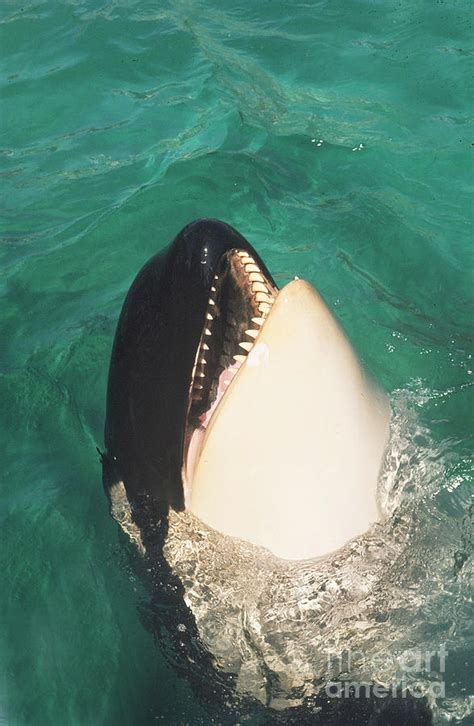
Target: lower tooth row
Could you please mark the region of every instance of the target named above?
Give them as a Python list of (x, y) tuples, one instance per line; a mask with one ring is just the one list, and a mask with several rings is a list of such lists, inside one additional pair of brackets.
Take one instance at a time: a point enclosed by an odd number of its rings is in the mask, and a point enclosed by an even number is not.
[[(261, 316), (252, 318), (252, 322), (259, 326), (262, 326), (274, 300), (267, 286), (259, 268), (255, 263), (253, 258), (249, 256), (247, 252), (239, 251), (238, 254), (242, 262), (248, 275), (257, 304), (258, 310)], [(254, 342), (241, 341), (238, 346), (248, 353), (253, 348)], [(240, 354), (234, 354), (233, 358), (237, 363), (242, 364), (246, 359), (248, 355)], [(248, 329), (244, 333), (255, 340), (259, 331), (254, 329)], [(227, 314), (227, 323), (233, 326), (237, 323), (232, 314)], [(204, 388), (201, 384), (195, 383), (195, 387), (199, 392)], [(235, 375), (237, 368), (227, 368), (232, 375)], [(213, 320), (213, 316), (209, 313), (206, 314), (207, 320)], [(209, 350), (209, 346), (204, 342), (202, 350)], [(209, 305), (215, 306), (215, 301), (210, 297)], [(204, 378), (205, 374), (201, 372), (195, 377)], [(210, 336), (212, 332), (206, 328), (205, 335)], [(199, 362), (203, 365), (207, 363), (203, 357)], [(232, 379), (224, 381), (227, 387)], [(216, 293), (216, 287), (212, 286), (211, 291)], [(228, 349), (225, 353), (229, 354)]]

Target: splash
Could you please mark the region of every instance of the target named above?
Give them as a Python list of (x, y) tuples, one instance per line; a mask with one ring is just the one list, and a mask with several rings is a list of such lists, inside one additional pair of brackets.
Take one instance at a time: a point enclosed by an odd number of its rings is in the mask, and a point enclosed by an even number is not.
[(471, 551), (465, 552), (461, 570), (456, 565), (468, 522), (447, 517), (439, 503), (440, 494), (450, 486), (449, 473), (451, 458), (446, 446), (436, 444), (427, 428), (419, 422), (418, 411), (432, 395), (418, 384), (411, 390), (393, 393), (391, 435), (379, 488), (379, 502), (386, 519), (329, 557), (289, 563), (245, 542), (226, 537), (208, 528), (189, 513), (171, 513), (164, 557), (183, 583), (186, 603), (195, 617), (200, 637), (221, 670), (235, 674), (238, 691), (277, 709), (300, 705), (306, 697), (322, 691), (329, 684), (376, 684), (381, 688), (404, 688), (427, 697), (438, 717), (461, 717), (472, 710), (472, 705), (462, 692), (446, 694), (446, 678), (450, 654), (460, 653), (459, 634), (469, 637), (469, 575), (472, 571)]
[[(200, 639), (219, 670), (234, 675), (238, 694), (252, 697), (275, 710), (301, 705), (305, 698), (324, 692), (342, 697), (348, 684), (360, 689), (368, 684), (389, 694), (397, 689), (426, 697), (438, 719), (463, 718), (474, 711), (472, 700), (460, 689), (446, 688), (450, 657), (456, 660), (469, 650), (472, 603), (470, 584), (472, 576), (472, 508), (463, 507), (464, 516), (452, 518), (443, 509), (443, 494), (455, 487), (455, 454), (445, 442), (436, 444), (428, 428), (420, 423), (419, 411), (437, 395), (417, 383), (410, 389), (393, 393), (391, 432), (378, 492), (383, 521), (333, 554), (323, 558), (294, 562), (281, 560), (264, 549), (214, 531), (188, 512), (170, 512), (164, 556), (184, 588), (184, 599), (195, 620)], [(111, 490), (111, 512), (141, 554), (145, 554), (142, 539), (133, 519), (122, 484)]]

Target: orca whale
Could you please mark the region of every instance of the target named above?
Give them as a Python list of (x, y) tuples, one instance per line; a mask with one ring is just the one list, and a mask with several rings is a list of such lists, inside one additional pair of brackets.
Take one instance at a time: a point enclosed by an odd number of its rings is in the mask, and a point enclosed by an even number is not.
[(320, 295), (307, 281), (295, 279), (279, 290), (266, 265), (249, 243), (235, 230), (221, 222), (204, 218), (183, 228), (171, 245), (154, 256), (137, 275), (125, 300), (117, 328), (110, 364), (105, 432), (106, 460), (113, 463), (115, 480), (123, 482), (128, 498), (148, 497), (160, 511), (189, 509), (212, 528), (266, 548), (285, 559), (303, 559), (325, 555), (368, 529), (380, 517), (375, 490), (389, 431), (389, 407), (385, 394), (369, 378), (342, 329)]
[[(201, 219), (186, 226), (169, 245), (149, 260), (138, 274), (127, 295), (118, 322), (111, 356), (107, 394), (103, 480), (113, 516), (144, 558), (143, 579), (148, 582), (151, 598), (141, 615), (166, 655), (184, 672), (201, 699), (218, 706), (220, 720), (226, 712), (230, 723), (260, 713), (264, 723), (353, 724), (430, 724), (431, 714), (426, 701), (395, 692), (384, 700), (373, 696), (332, 699), (323, 691), (320, 654), (313, 650), (315, 624), (310, 603), (326, 599), (326, 576), (317, 557), (336, 551), (361, 534), (381, 517), (377, 501), (377, 482), (388, 437), (390, 412), (386, 394), (369, 378), (341, 327), (320, 295), (305, 281), (296, 279), (279, 289), (261, 257), (237, 231), (218, 220)], [(287, 578), (296, 581), (288, 604)]]

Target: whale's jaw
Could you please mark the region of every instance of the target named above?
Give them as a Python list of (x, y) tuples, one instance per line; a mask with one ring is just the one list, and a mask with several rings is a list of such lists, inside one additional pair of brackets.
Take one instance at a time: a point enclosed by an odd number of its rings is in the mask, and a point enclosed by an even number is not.
[(278, 293), (276, 286), (259, 265), (257, 259), (245, 250), (233, 249), (223, 255), (215, 271), (214, 279), (209, 291), (209, 297), (199, 344), (196, 352), (189, 390), (189, 399), (185, 433), (182, 475), (186, 495), (188, 499), (196, 465), (198, 461), (207, 429), (236, 374), (253, 348)]
[(218, 394), (192, 456), (193, 462), (187, 476), (186, 505), (194, 514), (219, 531), (265, 547), (281, 558), (300, 559), (325, 555), (367, 530), (379, 517), (376, 494), (378, 478), (388, 437), (389, 409), (386, 397), (366, 376), (353, 349), (336, 320), (320, 296), (308, 283), (299, 280), (290, 283), (277, 294), (275, 288), (271, 290), (264, 317), (246, 357), (238, 362), (238, 371), (224, 394)]

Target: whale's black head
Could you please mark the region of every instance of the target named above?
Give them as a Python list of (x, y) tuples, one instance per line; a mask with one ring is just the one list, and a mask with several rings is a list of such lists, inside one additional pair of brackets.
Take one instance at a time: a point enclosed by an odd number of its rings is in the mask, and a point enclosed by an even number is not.
[(275, 295), (276, 286), (265, 265), (250, 244), (233, 228), (216, 220), (204, 219), (190, 224), (181, 231), (172, 243), (149, 260), (136, 277), (125, 300), (117, 328), (110, 364), (105, 432), (106, 460), (113, 468), (115, 478), (122, 480), (129, 496), (147, 495), (162, 506), (182, 509), (184, 505), (183, 473), (192, 463), (193, 436), (203, 430), (232, 375), (252, 346)]

